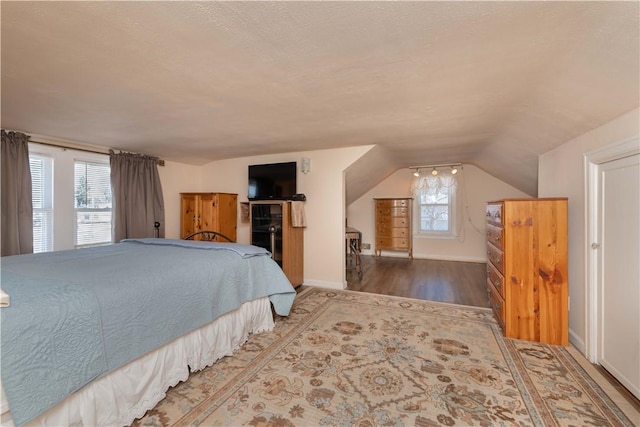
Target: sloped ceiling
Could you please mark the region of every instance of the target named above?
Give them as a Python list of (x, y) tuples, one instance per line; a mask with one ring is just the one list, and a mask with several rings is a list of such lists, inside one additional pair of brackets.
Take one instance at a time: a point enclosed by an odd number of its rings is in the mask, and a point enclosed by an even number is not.
[(380, 170), (429, 163), (456, 162), (471, 163), (533, 196), (537, 193), (537, 155), (639, 106), (639, 2), (5, 2), (1, 3), (2, 85), (2, 127), (34, 134), (155, 155), (168, 160), (198, 165), (221, 159), (264, 154), (374, 144), (386, 155), (347, 175), (358, 188), (380, 178)]

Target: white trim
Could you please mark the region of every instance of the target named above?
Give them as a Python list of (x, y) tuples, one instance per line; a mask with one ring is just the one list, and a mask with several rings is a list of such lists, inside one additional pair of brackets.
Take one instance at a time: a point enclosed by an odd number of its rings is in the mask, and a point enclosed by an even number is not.
[(429, 232), (419, 231), (413, 234), (414, 239), (439, 239), (450, 240), (457, 239), (458, 235), (451, 232)]
[[(599, 263), (599, 251), (591, 249), (591, 244), (599, 241), (598, 221), (600, 186), (599, 165), (611, 161), (634, 155), (640, 153), (640, 140), (638, 137), (595, 150), (584, 154), (585, 196), (585, 234), (586, 238), (584, 247), (586, 264), (585, 269), (586, 280), (585, 319), (585, 341), (582, 345), (584, 349), (586, 358), (593, 363), (597, 362), (599, 355), (599, 314), (598, 310), (599, 300), (599, 277), (601, 273)], [(574, 335), (572, 342), (578, 348), (578, 343)]]
[(584, 155), (589, 159), (590, 162), (599, 164), (638, 154), (640, 154), (640, 138), (636, 137), (635, 138), (609, 146), (588, 152)]
[[(425, 254), (419, 254), (413, 253), (413, 259), (420, 260), (428, 260), (451, 261), (465, 262), (482, 263), (486, 263), (487, 259), (483, 257), (463, 256), (453, 255)], [(407, 252), (395, 251), (388, 251), (382, 250), (382, 257), (398, 258), (402, 258), (410, 260), (407, 256)], [(362, 255), (367, 255), (363, 252)], [(374, 256), (376, 256), (372, 254), (367, 254)]]
[[(406, 250), (402, 251), (381, 250), (380, 251), (380, 255), (381, 257), (402, 258), (410, 260), (411, 259), (408, 255), (408, 253)], [(378, 257), (374, 253), (373, 257), (374, 256)]]
[(586, 354), (586, 347), (585, 342), (574, 330), (570, 328), (569, 330), (569, 334), (571, 345), (573, 345), (576, 349), (580, 351), (581, 354)]
[(344, 285), (338, 282), (333, 282), (317, 280), (312, 280), (314, 279), (309, 280), (305, 279), (303, 285), (306, 286), (326, 288), (335, 289), (341, 290), (346, 289), (346, 284)]
[(414, 253), (414, 259), (430, 260), (447, 261), (466, 262), (481, 263), (485, 263), (487, 262), (486, 258), (482, 258), (469, 256), (445, 255), (420, 255), (416, 256)]
[(586, 237), (584, 246), (586, 265), (585, 277), (587, 285), (585, 303), (585, 343), (584, 341), (585, 357), (591, 362), (595, 362), (597, 358), (597, 345), (598, 341), (597, 337), (599, 332), (598, 323), (598, 306), (597, 285), (598, 281), (597, 277), (598, 273), (598, 252), (591, 249), (591, 244), (598, 239), (597, 224), (598, 226), (598, 197), (599, 189), (598, 168), (597, 164), (592, 162), (587, 154), (585, 154), (584, 163), (586, 180), (585, 187), (585, 214), (586, 218), (585, 223), (585, 235)]

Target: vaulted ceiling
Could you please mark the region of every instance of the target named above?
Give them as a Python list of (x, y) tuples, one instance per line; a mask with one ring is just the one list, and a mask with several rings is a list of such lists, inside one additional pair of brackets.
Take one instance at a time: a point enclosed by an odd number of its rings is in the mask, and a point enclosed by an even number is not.
[(356, 168), (352, 178), (356, 184), (376, 179), (375, 171), (432, 163), (455, 162), (471, 163), (529, 194), (537, 194), (537, 156), (616, 117), (639, 106), (639, 2), (99, 2), (1, 2), (2, 89), (2, 127), (61, 139), (156, 155), (164, 159), (197, 165), (226, 158), (371, 144), (378, 145), (371, 162)]

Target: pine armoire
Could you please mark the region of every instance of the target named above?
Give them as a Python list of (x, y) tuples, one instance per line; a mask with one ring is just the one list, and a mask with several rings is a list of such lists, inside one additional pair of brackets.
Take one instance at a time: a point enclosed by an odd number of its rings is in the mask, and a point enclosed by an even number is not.
[(181, 214), (180, 237), (182, 239), (192, 233), (205, 230), (218, 232), (228, 237), (233, 241), (237, 241), (237, 205), (237, 194), (225, 193), (181, 193)]

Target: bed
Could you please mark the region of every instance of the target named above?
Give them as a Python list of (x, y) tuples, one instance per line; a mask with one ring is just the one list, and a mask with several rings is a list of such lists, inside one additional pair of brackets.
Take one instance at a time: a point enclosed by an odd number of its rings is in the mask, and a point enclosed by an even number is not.
[(274, 325), (272, 312), (287, 316), (295, 297), (295, 291), (282, 271), (264, 249), (248, 245), (165, 239), (129, 239), (113, 245), (82, 249), (1, 258), (2, 290), (10, 296), (10, 305), (0, 309), (2, 350), (2, 424), (23, 425), (127, 425), (153, 407), (164, 397), (167, 389), (188, 377), (190, 371), (197, 371), (232, 353), (245, 342), (249, 334), (270, 330)]

